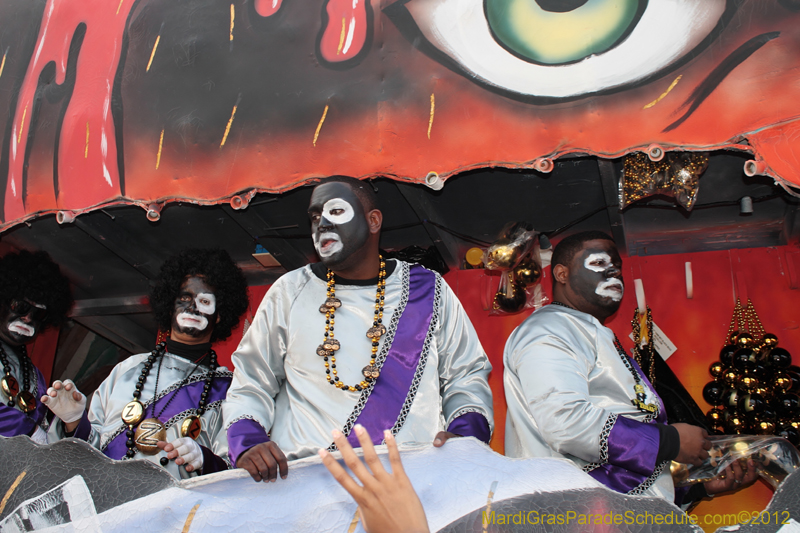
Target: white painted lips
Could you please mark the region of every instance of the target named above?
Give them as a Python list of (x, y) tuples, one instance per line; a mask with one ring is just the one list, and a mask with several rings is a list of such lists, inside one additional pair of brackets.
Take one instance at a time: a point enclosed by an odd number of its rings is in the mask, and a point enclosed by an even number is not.
[(35, 329), (31, 326), (25, 323), (20, 320), (16, 320), (9, 324), (8, 329), (11, 332), (26, 336), (31, 337), (35, 334)]
[(327, 257), (341, 250), (344, 247), (338, 234), (331, 232), (329, 233), (324, 233), (318, 236), (315, 240), (315, 247), (318, 253), (322, 257)]
[(611, 298), (614, 301), (619, 301), (622, 299), (624, 292), (624, 286), (621, 280), (615, 278), (611, 278), (600, 283), (595, 291), (598, 295)]
[(209, 322), (206, 318), (200, 315), (189, 314), (185, 312), (180, 312), (176, 318), (177, 324), (183, 328), (192, 328), (200, 330), (205, 330)]

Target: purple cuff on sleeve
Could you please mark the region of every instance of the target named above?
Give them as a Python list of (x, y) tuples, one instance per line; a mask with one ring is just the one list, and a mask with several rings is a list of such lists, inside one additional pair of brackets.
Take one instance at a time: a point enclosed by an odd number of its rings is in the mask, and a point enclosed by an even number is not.
[(619, 415), (608, 437), (608, 463), (645, 476), (651, 475), (657, 466), (656, 461), (659, 449), (660, 437), (659, 429), (653, 424), (636, 421)]
[(463, 436), (471, 436), (488, 444), (491, 438), (491, 433), (488, 421), (482, 414), (475, 412), (468, 412), (454, 419), (447, 429), (448, 432)]
[(229, 457), (233, 466), (236, 467), (236, 460), (245, 451), (258, 444), (269, 441), (267, 434), (260, 424), (250, 419), (244, 418), (235, 422), (228, 428), (227, 433), (229, 448)]
[(89, 421), (87, 413), (84, 413), (78, 425), (72, 435), (70, 435), (71, 437), (86, 441), (88, 440), (90, 435), (91, 429), (91, 425)]
[(204, 446), (200, 445), (202, 451), (203, 457), (202, 475), (223, 471), (229, 469), (228, 464), (221, 458), (213, 453), (211, 450)]

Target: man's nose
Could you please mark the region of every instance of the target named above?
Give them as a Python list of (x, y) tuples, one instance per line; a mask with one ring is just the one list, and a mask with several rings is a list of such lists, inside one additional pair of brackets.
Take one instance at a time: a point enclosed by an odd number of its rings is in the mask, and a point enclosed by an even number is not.
[(321, 229), (323, 228), (327, 229), (333, 227), (333, 225), (331, 221), (324, 216), (321, 216), (320, 219), (319, 226), (317, 226)]
[(621, 268), (616, 266), (617, 265), (612, 265), (607, 269), (606, 273), (608, 277), (615, 277), (620, 278), (622, 277), (622, 273)]

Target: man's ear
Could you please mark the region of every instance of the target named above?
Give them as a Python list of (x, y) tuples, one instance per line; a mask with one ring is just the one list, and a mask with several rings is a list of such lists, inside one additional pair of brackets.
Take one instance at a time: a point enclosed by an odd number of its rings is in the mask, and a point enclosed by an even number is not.
[(367, 215), (367, 219), (369, 230), (371, 234), (377, 234), (380, 232), (382, 224), (382, 212), (377, 209), (372, 209)]
[(568, 267), (562, 264), (558, 264), (552, 267), (552, 274), (555, 280), (564, 286), (567, 282), (569, 271)]

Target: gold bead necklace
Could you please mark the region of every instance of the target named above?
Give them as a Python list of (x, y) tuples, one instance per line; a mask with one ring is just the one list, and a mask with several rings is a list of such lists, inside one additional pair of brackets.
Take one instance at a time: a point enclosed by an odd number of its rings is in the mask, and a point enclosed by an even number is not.
[(336, 309), (341, 308), (342, 302), (335, 295), (335, 275), (329, 268), (327, 272), (327, 285), (326, 300), (319, 309), (326, 317), (324, 337), (323, 342), (316, 350), (317, 355), (323, 357), (327, 381), (332, 385), (344, 391), (356, 392), (368, 388), (380, 374), (376, 361), (377, 353), (381, 337), (386, 333), (386, 328), (382, 324), (385, 294), (385, 283), (386, 275), (384, 257), (379, 256), (380, 263), (375, 302), (375, 307), (373, 325), (368, 330), (366, 335), (372, 342), (370, 363), (362, 369), (364, 379), (355, 385), (347, 385), (339, 379), (336, 367), (336, 353), (341, 347), (340, 342), (334, 338), (335, 314)]

